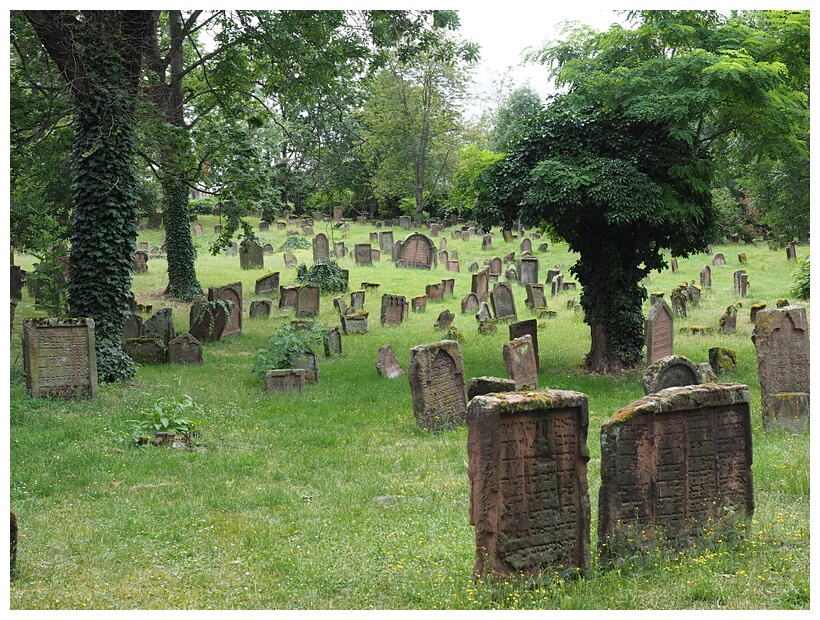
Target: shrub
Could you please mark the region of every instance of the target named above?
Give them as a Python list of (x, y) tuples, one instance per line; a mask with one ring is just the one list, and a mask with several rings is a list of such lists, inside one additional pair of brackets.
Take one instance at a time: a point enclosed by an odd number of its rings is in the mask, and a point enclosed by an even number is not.
[(805, 300), (810, 300), (810, 260), (808, 254), (799, 264), (798, 269), (793, 272), (793, 283), (790, 292), (800, 299)]
[(156, 400), (152, 406), (140, 412), (138, 419), (131, 421), (133, 425), (133, 440), (140, 445), (150, 442), (157, 433), (171, 433), (175, 435), (190, 437), (194, 433), (197, 426), (202, 424), (203, 408), (187, 394), (169, 397), (162, 397)]
[(212, 215), (213, 211), (217, 204), (217, 200), (213, 197), (208, 197), (206, 198), (189, 200), (189, 211), (191, 214), (208, 215)]
[(290, 251), (302, 249), (311, 249), (312, 247), (311, 243), (304, 237), (299, 235), (290, 235), (285, 241), (279, 249), (279, 251)]
[(323, 338), (327, 332), (327, 328), (318, 325), (310, 327), (301, 326), (297, 329), (293, 324), (285, 324), (274, 330), (268, 338), (266, 347), (258, 349), (252, 356), (254, 363), (252, 371), (258, 378), (263, 378), (269, 370), (293, 368), (295, 362), (300, 355), (306, 352), (311, 352), (323, 345)]
[(322, 292), (341, 293), (347, 291), (348, 285), (341, 268), (333, 259), (324, 259), (317, 262), (309, 268), (304, 263), (297, 266), (297, 281), (301, 284), (312, 284), (320, 287)]

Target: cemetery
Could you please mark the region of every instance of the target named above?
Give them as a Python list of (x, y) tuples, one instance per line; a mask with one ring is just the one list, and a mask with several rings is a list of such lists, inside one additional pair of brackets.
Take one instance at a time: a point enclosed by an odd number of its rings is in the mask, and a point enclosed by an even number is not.
[[(655, 299), (643, 302), (646, 351), (639, 367), (614, 374), (591, 374), (580, 369), (591, 342), (576, 288), (565, 288), (576, 255), (560, 242), (532, 245), (533, 231), (467, 231), (470, 222), (350, 221), (342, 231), (331, 212), (313, 220), (308, 234), (294, 217), (282, 228), (248, 217), (258, 238), (251, 255), (207, 252), (219, 217), (199, 214), (194, 242), (203, 299), (188, 304), (163, 296), (167, 259), (155, 255), (133, 273), (134, 310), (123, 348), (140, 356), (139, 371), (130, 383), (97, 383), (93, 320), (53, 318), (35, 305), (34, 290), (24, 284), (36, 258), (15, 252), (10, 355), (11, 504), (20, 534), (11, 606), (31, 608), (444, 609), (748, 609), (809, 606), (809, 302), (792, 293), (793, 259), (765, 244), (727, 243), (685, 258), (642, 283)], [(342, 293), (299, 282), (289, 263), (310, 266), (342, 242), (351, 251), (334, 255), (350, 284)], [(284, 348), (315, 336), (311, 350), (287, 367), (254, 368), (275, 329)], [(163, 403), (165, 424), (150, 442), (135, 443), (133, 425)], [(293, 230), (311, 241), (300, 249), (263, 255), (256, 248), (279, 248)], [(516, 255), (519, 280), (506, 279), (498, 256)], [(138, 240), (159, 247), (163, 231), (144, 228)], [(437, 258), (441, 238), (449, 256), (459, 255), (461, 270)], [(735, 263), (712, 258), (744, 255), (742, 279)], [(791, 250), (802, 260), (810, 248), (798, 245)]]

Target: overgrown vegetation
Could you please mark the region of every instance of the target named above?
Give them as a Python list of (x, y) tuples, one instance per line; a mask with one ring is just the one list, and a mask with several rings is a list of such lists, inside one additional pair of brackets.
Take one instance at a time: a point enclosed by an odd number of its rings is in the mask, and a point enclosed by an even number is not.
[(327, 328), (320, 325), (296, 325), (289, 323), (276, 328), (267, 339), (265, 346), (256, 350), (252, 357), (254, 363), (252, 373), (262, 379), (269, 370), (293, 368), (296, 361), (303, 353), (320, 351), (323, 344), (323, 338), (327, 333)]
[(300, 284), (310, 284), (320, 286), (322, 293), (342, 293), (348, 290), (348, 283), (344, 276), (341, 268), (335, 260), (328, 258), (316, 262), (310, 267), (303, 263), (298, 265), (296, 277)]
[(789, 291), (799, 299), (807, 301), (810, 297), (810, 258), (808, 254), (805, 258), (800, 261), (798, 269), (793, 272), (793, 284)]

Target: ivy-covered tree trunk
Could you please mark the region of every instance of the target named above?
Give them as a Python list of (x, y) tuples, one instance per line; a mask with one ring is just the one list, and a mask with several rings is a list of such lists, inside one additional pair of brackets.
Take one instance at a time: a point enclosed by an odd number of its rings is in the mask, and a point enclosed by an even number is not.
[(166, 236), (166, 252), (168, 268), (168, 284), (164, 294), (179, 300), (192, 301), (203, 294), (201, 287), (197, 279), (195, 268), (195, 252), (190, 231), (190, 223), (187, 178), (183, 175), (165, 175), (162, 181), (163, 192), (166, 202), (164, 217)]

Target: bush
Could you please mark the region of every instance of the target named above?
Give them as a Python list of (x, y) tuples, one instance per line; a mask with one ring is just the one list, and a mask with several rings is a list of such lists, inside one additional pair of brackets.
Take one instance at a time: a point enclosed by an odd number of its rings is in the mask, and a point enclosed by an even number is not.
[(342, 293), (348, 290), (348, 284), (341, 269), (335, 261), (331, 259), (324, 259), (316, 262), (313, 266), (309, 268), (304, 264), (298, 265), (296, 277), (298, 282), (303, 285), (308, 284), (319, 286), (322, 292)]
[(191, 214), (206, 215), (212, 215), (213, 211), (217, 204), (217, 200), (213, 197), (208, 197), (206, 198), (189, 200), (189, 211)]
[(301, 249), (311, 249), (312, 247), (311, 243), (304, 237), (299, 235), (290, 235), (278, 250), (280, 251), (291, 251)]
[(140, 412), (138, 420), (131, 420), (133, 427), (133, 441), (140, 445), (150, 442), (156, 434), (161, 432), (190, 437), (195, 431), (196, 427), (202, 424), (203, 408), (187, 395), (158, 398), (151, 407)]
[(800, 299), (805, 300), (810, 300), (810, 260), (808, 254), (806, 258), (800, 261), (798, 269), (793, 272), (793, 283), (790, 292)]
[(269, 370), (293, 368), (298, 357), (307, 352), (311, 352), (323, 345), (323, 338), (328, 331), (324, 326), (302, 327), (298, 329), (292, 324), (287, 324), (275, 329), (268, 338), (266, 347), (257, 350), (252, 356), (254, 363), (252, 373), (262, 379)]

